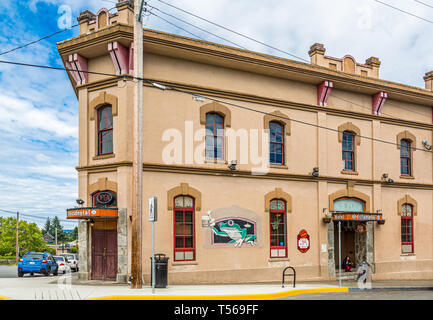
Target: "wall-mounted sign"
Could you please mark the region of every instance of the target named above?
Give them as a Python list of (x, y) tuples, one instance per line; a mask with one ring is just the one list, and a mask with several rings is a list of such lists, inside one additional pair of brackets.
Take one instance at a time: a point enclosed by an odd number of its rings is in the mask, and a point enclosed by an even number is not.
[(307, 231), (303, 229), (303, 230), (300, 231), (297, 237), (297, 246), (299, 251), (303, 253), (307, 252), (309, 250), (310, 246), (310, 237), (307, 232)]
[(149, 221), (152, 222), (153, 222), (157, 221), (157, 197), (153, 196), (155, 197), (151, 197), (148, 199), (149, 207)]
[(333, 213), (333, 220), (336, 221), (379, 221), (383, 220), (382, 216), (381, 214), (365, 213)]
[(118, 216), (118, 209), (116, 208), (74, 208), (72, 209), (68, 209), (66, 210), (67, 214), (67, 219), (80, 219), (101, 218), (117, 218)]
[(256, 223), (248, 219), (231, 217), (227, 217), (215, 221), (215, 224), (212, 229), (213, 234), (212, 239), (212, 245), (234, 245), (234, 247), (241, 247), (245, 243), (251, 245), (255, 245), (257, 237), (256, 230)]

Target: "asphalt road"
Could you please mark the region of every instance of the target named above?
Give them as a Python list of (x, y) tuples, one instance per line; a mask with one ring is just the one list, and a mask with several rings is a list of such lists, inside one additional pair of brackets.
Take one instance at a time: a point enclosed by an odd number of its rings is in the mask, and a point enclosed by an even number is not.
[(361, 291), (357, 291), (345, 293), (329, 293), (307, 294), (303, 294), (294, 296), (290, 296), (280, 300), (433, 300), (433, 290), (364, 290)]

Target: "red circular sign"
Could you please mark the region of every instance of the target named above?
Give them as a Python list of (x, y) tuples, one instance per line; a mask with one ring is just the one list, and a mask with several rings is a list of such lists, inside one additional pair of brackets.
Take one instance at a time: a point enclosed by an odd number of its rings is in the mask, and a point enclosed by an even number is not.
[(299, 233), (297, 237), (297, 246), (299, 251), (303, 253), (307, 252), (310, 248), (310, 237), (307, 232), (306, 230), (302, 229)]

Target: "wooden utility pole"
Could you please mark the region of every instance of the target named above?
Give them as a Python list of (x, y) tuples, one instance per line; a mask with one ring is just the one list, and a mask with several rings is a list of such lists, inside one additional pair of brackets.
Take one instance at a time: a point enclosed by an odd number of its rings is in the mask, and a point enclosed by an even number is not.
[(143, 81), (139, 79), (143, 78), (143, 42), (142, 11), (144, 0), (134, 0), (134, 11), (135, 15), (134, 24), (134, 76), (136, 80), (134, 100), (134, 141), (133, 174), (134, 179), (133, 188), (133, 200), (132, 223), (132, 243), (131, 266), (131, 288), (141, 289), (143, 284), (142, 273), (142, 175), (143, 171), (142, 150), (142, 125), (143, 89)]
[(18, 264), (19, 258), (19, 212), (17, 212), (17, 216), (16, 231), (16, 264)]

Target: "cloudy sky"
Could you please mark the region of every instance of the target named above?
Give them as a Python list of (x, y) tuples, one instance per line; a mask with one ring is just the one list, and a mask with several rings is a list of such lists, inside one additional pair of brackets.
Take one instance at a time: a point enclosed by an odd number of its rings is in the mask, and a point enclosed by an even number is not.
[[(409, 13), (404, 13), (374, 0), (305, 0), (301, 1), (289, 0), (163, 0), (166, 2), (307, 60), (309, 47), (315, 42), (324, 43), (327, 55), (341, 57), (349, 53), (360, 63), (372, 56), (379, 57), (382, 63), (380, 77), (387, 80), (423, 87), (423, 75), (433, 69), (433, 43), (430, 36), (433, 30), (433, 0), (380, 0)], [(65, 220), (65, 209), (74, 206), (77, 195), (77, 174), (75, 170), (78, 160), (78, 139), (77, 100), (67, 76), (64, 71), (54, 71), (9, 65), (0, 63), (0, 168), (0, 209), (20, 212), (41, 218), (26, 218), (41, 225), (47, 217), (58, 215), (60, 219)], [(68, 25), (75, 24), (80, 11), (89, 10), (96, 13), (102, 7), (110, 9), (115, 6), (115, 0), (2, 0), (0, 6), (0, 53), (58, 31)], [(181, 12), (157, 0), (149, 0), (151, 12), (178, 26), (174, 26), (153, 15), (147, 15), (144, 19), (145, 27), (190, 36), (182, 28), (206, 40), (228, 44), (222, 40), (174, 19), (172, 15), (251, 50), (291, 58), (282, 53), (236, 35)], [(63, 67), (56, 49), (56, 42), (78, 35), (78, 27), (19, 50), (0, 56), (0, 60), (5, 60)], [(63, 222), (66, 228), (74, 227), (74, 223)]]

